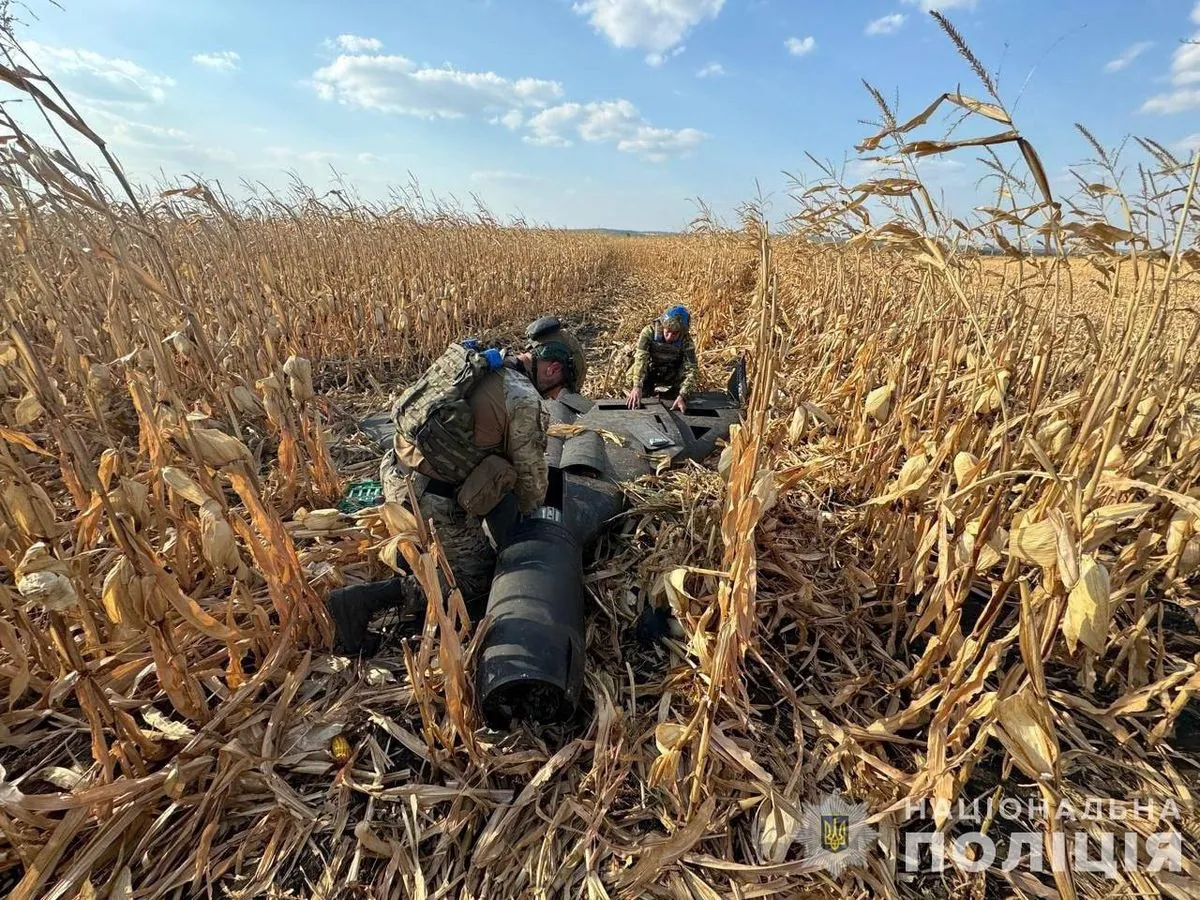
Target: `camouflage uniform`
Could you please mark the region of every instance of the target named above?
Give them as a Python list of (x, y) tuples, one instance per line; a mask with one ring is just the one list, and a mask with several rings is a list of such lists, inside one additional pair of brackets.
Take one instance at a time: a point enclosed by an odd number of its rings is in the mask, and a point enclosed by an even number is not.
[(665, 395), (671, 399), (682, 394), (685, 398), (694, 390), (698, 376), (698, 367), (696, 350), (689, 332), (685, 331), (676, 342), (667, 342), (663, 333), (663, 324), (661, 320), (646, 326), (639, 336), (632, 364), (627, 373), (629, 387), (641, 387), (644, 394), (652, 394), (659, 386), (669, 388)]
[[(460, 489), (466, 479), (460, 471), (443, 473), (439, 467), (446, 467), (446, 461), (426, 459), (402, 430), (398, 430), (394, 444), (381, 461), (380, 476), (386, 500), (408, 504), (407, 477), (412, 477), (421, 517), (432, 520), (456, 581), (468, 606), (480, 611), (485, 604), (495, 564), (494, 538), (485, 528), (484, 517), (503, 498), (488, 499), (472, 513), (462, 506)], [(463, 450), (474, 457), (500, 456), (512, 466), (511, 491), (518, 511), (529, 514), (544, 501), (548, 483), (545, 455), (548, 420), (536, 388), (524, 371), (511, 363), (483, 376), (467, 399), (473, 415), (474, 438), (472, 447)], [(500, 494), (506, 485), (495, 484), (484, 487)]]

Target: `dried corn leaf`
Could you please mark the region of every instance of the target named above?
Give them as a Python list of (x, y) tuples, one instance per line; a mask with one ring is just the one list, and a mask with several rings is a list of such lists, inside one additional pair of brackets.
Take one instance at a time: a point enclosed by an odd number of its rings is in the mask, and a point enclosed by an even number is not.
[(201, 507), (212, 499), (181, 469), (167, 466), (161, 469), (160, 474), (164, 482), (175, 492), (185, 499), (199, 507)]

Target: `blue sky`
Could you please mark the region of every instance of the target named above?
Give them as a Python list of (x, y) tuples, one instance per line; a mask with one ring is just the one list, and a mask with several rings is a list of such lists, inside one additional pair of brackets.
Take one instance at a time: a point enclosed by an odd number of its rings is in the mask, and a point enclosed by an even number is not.
[[(816, 3), (799, 0), (351, 0), (61, 0), (62, 10), (43, 0), (29, 0), (18, 35), (35, 61), (56, 79), (138, 182), (192, 173), (215, 179), (236, 196), (240, 179), (286, 188), (290, 169), (320, 193), (331, 185), (331, 164), (367, 199), (381, 198), (414, 176), (428, 193), (468, 200), (475, 191), (492, 211), (564, 227), (685, 228), (701, 198), (723, 216), (762, 190), (775, 220), (792, 211), (785, 172), (809, 178), (819, 174), (805, 154), (838, 164), (855, 159), (854, 145), (870, 134), (878, 113), (862, 81), (898, 100), (901, 119), (913, 115), (945, 90), (985, 96), (977, 80), (927, 12), (936, 7), (948, 15), (992, 73), (1019, 129), (1036, 145), (1057, 188), (1071, 190), (1063, 169), (1092, 155), (1071, 124), (1081, 120), (1107, 145), (1133, 134), (1151, 137), (1185, 155), (1200, 146), (1200, 46), (1182, 43), (1200, 36), (1198, 0), (867, 0)], [(975, 187), (974, 149), (930, 162), (923, 173), (956, 210), (987, 200)], [(953, 117), (938, 113), (923, 135), (942, 138)], [(851, 162), (850, 182), (870, 174), (870, 167)], [(17, 116), (38, 133), (35, 118), (26, 110)]]

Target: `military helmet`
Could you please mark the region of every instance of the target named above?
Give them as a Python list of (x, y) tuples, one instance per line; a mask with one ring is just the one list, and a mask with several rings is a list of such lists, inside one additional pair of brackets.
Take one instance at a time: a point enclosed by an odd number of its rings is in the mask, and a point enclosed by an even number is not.
[(681, 332), (687, 331), (690, 324), (690, 314), (687, 308), (681, 305), (676, 305), (669, 308), (661, 317), (660, 321), (665, 325), (672, 324)]
[(526, 330), (526, 337), (531, 341), (531, 350), (537, 358), (562, 362), (566, 369), (566, 382), (571, 391), (578, 392), (586, 377), (587, 371), (586, 353), (581, 342), (569, 331), (565, 329), (558, 318), (551, 316), (544, 316), (531, 323)]

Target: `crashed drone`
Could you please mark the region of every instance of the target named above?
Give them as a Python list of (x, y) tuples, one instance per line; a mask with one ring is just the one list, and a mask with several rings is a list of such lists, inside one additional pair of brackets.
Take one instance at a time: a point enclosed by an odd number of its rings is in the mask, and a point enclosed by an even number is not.
[[(705, 462), (738, 421), (748, 391), (744, 357), (737, 362), (725, 390), (692, 394), (685, 413), (671, 410), (668, 401), (648, 396), (633, 410), (623, 398), (595, 400), (573, 392), (543, 402), (552, 425), (547, 444), (549, 487), (544, 504), (528, 516), (517, 518), (511, 496), (488, 516), (490, 532), (500, 536), (495, 570), (486, 609), (491, 621), (476, 658), (475, 697), (484, 718), (490, 727), (505, 728), (515, 719), (540, 722), (562, 721), (575, 713), (583, 689), (585, 653), (583, 556), (628, 504), (621, 484), (689, 460)], [(394, 426), (387, 411), (367, 418), (360, 427), (385, 447), (393, 440)], [(374, 592), (385, 597), (389, 582), (345, 587), (334, 593), (344, 598), (353, 593)], [(531, 338), (550, 319), (540, 319), (526, 331)], [(569, 430), (570, 437), (554, 435)]]

